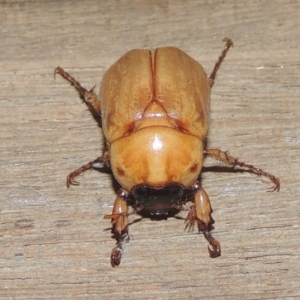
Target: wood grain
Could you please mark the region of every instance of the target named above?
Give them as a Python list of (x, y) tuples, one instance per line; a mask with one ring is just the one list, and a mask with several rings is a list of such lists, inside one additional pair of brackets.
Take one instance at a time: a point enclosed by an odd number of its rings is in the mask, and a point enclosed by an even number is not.
[[(1, 35), (0, 52), (0, 120), (1, 124), (0, 193), (0, 299), (187, 299), (191, 298), (220, 299), (299, 299), (300, 246), (299, 229), (300, 205), (299, 196), (300, 94), (299, 89), (300, 1), (194, 1), (190, 0), (170, 1), (52, 1), (5, 1), (0, 4)], [(111, 237), (109, 220), (103, 220), (103, 215), (110, 213), (115, 194), (110, 174), (89, 171), (79, 178), (81, 185), (67, 189), (65, 185), (66, 174), (101, 154), (101, 130), (72, 87), (60, 77), (53, 78), (54, 68), (58, 65), (69, 70), (85, 87), (99, 89), (101, 79), (106, 69), (124, 53), (133, 48), (147, 48), (170, 45), (181, 48), (197, 60), (210, 72), (223, 46), (222, 39), (227, 36), (234, 40), (235, 46), (228, 55), (218, 75), (212, 94), (209, 146), (226, 150), (243, 161), (254, 164), (280, 177), (282, 187), (280, 193), (268, 193), (269, 182), (248, 173), (223, 172), (223, 169), (207, 168), (202, 174), (202, 182), (210, 197), (214, 211), (215, 226), (214, 235), (222, 244), (222, 257), (215, 259), (209, 259), (203, 235), (185, 232), (183, 221), (175, 218), (157, 222), (145, 219), (130, 226), (132, 238), (128, 244), (119, 268), (110, 268), (109, 257), (114, 241)], [(207, 159), (206, 166), (216, 166), (216, 162)]]

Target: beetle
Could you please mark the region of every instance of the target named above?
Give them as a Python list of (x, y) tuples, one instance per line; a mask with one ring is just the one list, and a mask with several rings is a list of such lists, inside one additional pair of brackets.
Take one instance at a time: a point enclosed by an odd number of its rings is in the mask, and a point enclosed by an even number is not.
[[(75, 170), (67, 178), (67, 187), (80, 184), (75, 179), (78, 175), (101, 164), (109, 166), (115, 178), (121, 187), (113, 206), (112, 214), (103, 216), (112, 221), (112, 231), (117, 242), (112, 251), (110, 260), (113, 267), (120, 265), (125, 242), (129, 239), (128, 229), (129, 223), (128, 218), (133, 212), (152, 217), (173, 216), (184, 209), (185, 203), (191, 200), (193, 204), (189, 209), (185, 222), (187, 227), (192, 229), (196, 223), (199, 231), (203, 233), (209, 244), (208, 249), (210, 256), (214, 258), (221, 255), (221, 245), (211, 234), (213, 220), (211, 216), (212, 210), (209, 198), (202, 186), (199, 178), (204, 157), (208, 156), (233, 167), (240, 167), (258, 175), (267, 177), (273, 184), (272, 191), (280, 191), (280, 179), (252, 165), (242, 162), (223, 151), (216, 149), (206, 149), (209, 115), (210, 93), (215, 81), (217, 72), (233, 42), (229, 38), (224, 38), (225, 45), (209, 78), (200, 64), (180, 49), (173, 47), (163, 47), (152, 50), (140, 49), (131, 50), (125, 54), (111, 66), (103, 77), (99, 97), (94, 93), (94, 88), (87, 90), (73, 77), (61, 67), (56, 68), (54, 74), (59, 74), (74, 86), (91, 110), (101, 117), (105, 146), (102, 156)], [(129, 205), (134, 209), (131, 213), (128, 209)]]

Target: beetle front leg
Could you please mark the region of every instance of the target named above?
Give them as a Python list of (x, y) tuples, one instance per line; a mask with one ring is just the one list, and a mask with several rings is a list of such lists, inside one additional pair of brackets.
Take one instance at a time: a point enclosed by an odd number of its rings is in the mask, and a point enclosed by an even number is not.
[(196, 191), (194, 198), (194, 205), (191, 206), (187, 217), (185, 221), (187, 223), (187, 227), (192, 228), (195, 224), (197, 222), (199, 232), (202, 232), (209, 243), (210, 247), (208, 247), (209, 255), (213, 258), (217, 257), (221, 255), (221, 248), (220, 244), (217, 240), (213, 238), (210, 232), (212, 229), (212, 225), (214, 221), (211, 216), (212, 210), (209, 198), (206, 192), (201, 186), (199, 182), (197, 182), (192, 186)]
[(127, 193), (124, 189), (120, 189), (120, 190), (114, 204), (113, 210), (111, 215), (105, 215), (104, 218), (107, 219), (111, 219), (113, 227), (113, 232), (115, 237), (117, 241), (117, 245), (113, 249), (111, 255), (111, 263), (112, 267), (118, 266), (120, 264), (121, 260), (122, 253), (124, 249), (124, 243), (129, 240), (128, 229), (128, 206), (126, 201)]
[(83, 87), (82, 86), (78, 81), (67, 72), (59, 66), (55, 69), (54, 73), (54, 77), (57, 74), (59, 74), (70, 83), (71, 83), (83, 98), (85, 102), (97, 115), (101, 116), (101, 109), (100, 102), (97, 96), (94, 91), (95, 85), (92, 89), (88, 90)]
[(275, 176), (267, 172), (263, 171), (263, 170), (252, 165), (241, 162), (237, 159), (231, 156), (226, 152), (216, 149), (206, 149), (203, 153), (209, 156), (226, 164), (233, 166), (233, 167), (238, 166), (242, 168), (248, 169), (250, 171), (259, 176), (263, 176), (268, 178), (273, 184), (273, 187), (269, 190), (274, 191), (279, 191), (280, 189), (280, 179)]
[(106, 150), (101, 157), (99, 157), (96, 159), (84, 165), (70, 173), (67, 177), (66, 184), (69, 189), (70, 185), (79, 185), (80, 183), (74, 180), (75, 177), (88, 170), (94, 168), (97, 164), (101, 163), (101, 164), (109, 162), (109, 151)]

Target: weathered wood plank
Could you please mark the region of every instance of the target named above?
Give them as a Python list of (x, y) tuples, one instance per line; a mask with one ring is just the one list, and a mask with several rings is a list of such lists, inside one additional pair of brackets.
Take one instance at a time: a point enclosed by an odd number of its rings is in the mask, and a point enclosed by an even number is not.
[[(300, 297), (300, 287), (298, 277), (300, 271), (299, 248), (299, 146), (300, 142), (299, 61), (300, 34), (299, 1), (226, 1), (222, 3), (215, 1), (124, 1), (28, 1), (2, 2), (0, 12), (1, 27), (0, 60), (1, 149), (0, 220), (0, 298), (48, 298), (141, 299), (196, 298), (217, 299), (295, 299)], [(202, 175), (203, 184), (210, 196), (216, 221), (214, 235), (222, 244), (222, 256), (214, 260), (209, 258), (204, 237), (184, 231), (183, 221), (173, 218), (166, 221), (155, 222), (145, 219), (131, 226), (132, 239), (127, 247), (120, 268), (112, 269), (109, 263), (109, 256), (114, 243), (110, 234), (110, 223), (102, 217), (110, 212), (115, 196), (110, 175), (96, 172), (88, 172), (80, 177), (81, 186), (66, 189), (65, 180), (67, 173), (101, 154), (101, 133), (96, 123), (73, 89), (61, 77), (53, 78), (54, 68), (59, 65), (67, 69), (87, 87), (99, 86), (104, 71), (128, 49), (172, 45), (181, 48), (201, 63), (209, 73), (223, 46), (222, 40), (226, 35), (236, 42), (219, 73), (212, 94), (209, 146), (227, 150), (233, 155), (281, 177), (282, 187), (280, 193), (267, 193), (268, 182), (247, 173), (213, 172), (209, 169)], [(217, 164), (209, 160), (207, 166)]]

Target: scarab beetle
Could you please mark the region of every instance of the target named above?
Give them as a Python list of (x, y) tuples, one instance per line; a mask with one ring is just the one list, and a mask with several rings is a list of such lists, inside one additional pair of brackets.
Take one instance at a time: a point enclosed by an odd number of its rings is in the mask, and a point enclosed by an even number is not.
[[(230, 39), (224, 38), (225, 46), (209, 78), (200, 64), (180, 49), (173, 47), (165, 47), (152, 50), (130, 50), (109, 68), (103, 78), (99, 98), (92, 89), (88, 91), (74, 78), (60, 67), (55, 68), (55, 74), (59, 74), (73, 85), (91, 109), (101, 117), (105, 143), (103, 155), (74, 171), (67, 178), (67, 186), (80, 184), (73, 178), (100, 163), (110, 166), (114, 177), (122, 187), (117, 193), (112, 213), (104, 217), (112, 220), (113, 232), (118, 244), (112, 250), (111, 261), (112, 267), (120, 265), (124, 244), (128, 239), (128, 216), (132, 213), (148, 214), (152, 216), (164, 216), (173, 215), (184, 209), (183, 205), (190, 200), (194, 203), (189, 209), (186, 219), (186, 227), (192, 227), (197, 224), (199, 231), (203, 233), (209, 244), (208, 249), (211, 257), (221, 256), (221, 248), (219, 242), (211, 236), (211, 232), (214, 221), (211, 216), (212, 211), (209, 198), (198, 179), (201, 172), (204, 156), (209, 156), (231, 166), (244, 168), (258, 175), (267, 177), (273, 184), (272, 191), (280, 190), (280, 182), (278, 178), (258, 168), (240, 161), (217, 149), (206, 149), (210, 100), (210, 92), (215, 80), (216, 74), (229, 49), (233, 44)], [(134, 209), (129, 214), (128, 206)]]

